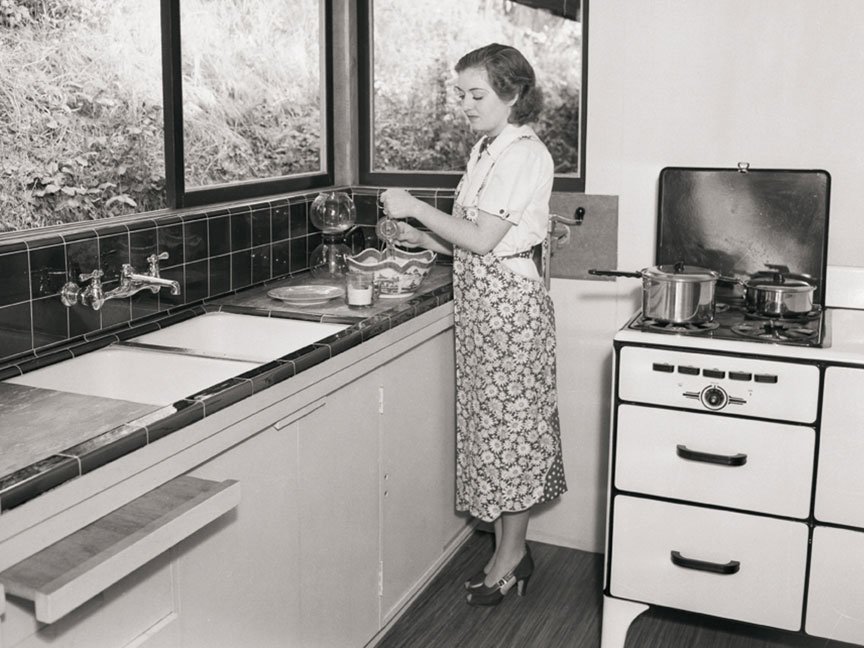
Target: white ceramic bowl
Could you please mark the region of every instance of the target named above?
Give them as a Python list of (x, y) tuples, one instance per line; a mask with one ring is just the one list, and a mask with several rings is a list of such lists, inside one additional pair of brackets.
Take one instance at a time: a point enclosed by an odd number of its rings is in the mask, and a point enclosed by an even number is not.
[(379, 297), (403, 297), (414, 293), (430, 270), (437, 256), (435, 252), (427, 250), (415, 252), (394, 248), (390, 256), (383, 251), (373, 248), (368, 248), (353, 256), (347, 258), (350, 272), (372, 272)]

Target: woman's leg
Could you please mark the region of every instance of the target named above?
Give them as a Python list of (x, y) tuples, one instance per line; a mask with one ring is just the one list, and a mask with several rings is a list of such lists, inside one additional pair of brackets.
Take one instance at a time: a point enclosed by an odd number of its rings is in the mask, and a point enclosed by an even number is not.
[(485, 582), (486, 586), (490, 586), (510, 572), (521, 560), (525, 552), (525, 547), (528, 524), (530, 516), (530, 508), (520, 512), (512, 513), (504, 513), (495, 521), (496, 541), (496, 548)]
[(493, 522), (494, 538), (494, 546), (495, 548), (493, 554), (487, 563), (484, 568), (484, 572), (488, 574), (494, 566), (495, 559), (502, 542), (502, 516), (497, 517)]

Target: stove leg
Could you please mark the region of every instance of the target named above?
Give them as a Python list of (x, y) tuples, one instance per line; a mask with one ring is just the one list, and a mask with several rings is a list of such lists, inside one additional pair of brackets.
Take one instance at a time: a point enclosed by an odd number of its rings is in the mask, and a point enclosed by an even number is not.
[(603, 601), (601, 648), (624, 648), (628, 629), (633, 620), (640, 614), (648, 609), (648, 605), (631, 601), (613, 598), (604, 594)]

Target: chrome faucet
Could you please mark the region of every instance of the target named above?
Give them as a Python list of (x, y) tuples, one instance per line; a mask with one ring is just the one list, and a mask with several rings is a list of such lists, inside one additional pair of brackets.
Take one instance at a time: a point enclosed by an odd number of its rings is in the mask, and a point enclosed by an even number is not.
[(75, 282), (67, 282), (63, 287), (60, 294), (62, 303), (69, 307), (80, 301), (81, 304), (90, 306), (95, 310), (100, 310), (104, 302), (112, 299), (129, 297), (144, 289), (149, 289), (155, 294), (162, 288), (169, 288), (172, 295), (179, 295), (181, 291), (177, 281), (161, 278), (159, 268), (159, 260), (168, 259), (168, 253), (164, 252), (158, 255), (150, 255), (147, 259), (150, 271), (146, 274), (137, 274), (131, 264), (123, 264), (121, 268), (120, 283), (118, 287), (103, 293), (102, 281), (103, 271), (97, 268), (90, 273), (81, 273), (78, 280), (82, 282), (90, 280), (90, 284), (82, 290)]
[(144, 289), (149, 289), (155, 294), (162, 288), (169, 288), (172, 295), (179, 295), (181, 291), (178, 282), (161, 278), (159, 267), (159, 260), (168, 259), (168, 253), (164, 252), (158, 255), (150, 255), (147, 259), (149, 266), (148, 274), (137, 274), (131, 264), (123, 264), (121, 268), (120, 283), (118, 287), (110, 291), (105, 295), (106, 299), (129, 297)]

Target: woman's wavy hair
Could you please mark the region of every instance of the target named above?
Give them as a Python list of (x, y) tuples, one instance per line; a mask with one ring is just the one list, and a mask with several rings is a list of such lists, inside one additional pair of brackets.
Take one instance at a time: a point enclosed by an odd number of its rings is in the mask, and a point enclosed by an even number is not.
[(457, 73), (469, 68), (478, 68), (485, 69), (491, 87), (502, 100), (507, 101), (519, 97), (511, 109), (510, 121), (519, 125), (536, 121), (543, 107), (543, 96), (536, 84), (536, 76), (533, 68), (520, 51), (513, 47), (495, 43), (471, 51), (460, 58), (455, 67)]

